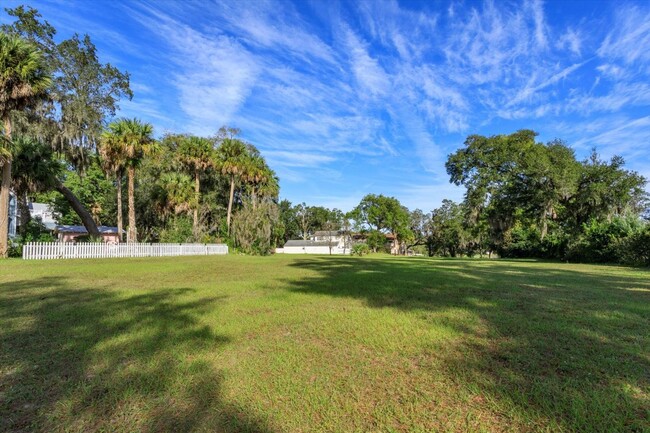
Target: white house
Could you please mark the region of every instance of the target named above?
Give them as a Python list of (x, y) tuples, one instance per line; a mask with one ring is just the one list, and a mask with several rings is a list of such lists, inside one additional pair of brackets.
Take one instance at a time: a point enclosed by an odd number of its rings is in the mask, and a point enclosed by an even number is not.
[(349, 236), (341, 231), (316, 231), (309, 240), (290, 240), (286, 242), (283, 248), (276, 249), (276, 253), (295, 254), (335, 254), (339, 255), (344, 254), (350, 254), (351, 241)]
[(30, 214), (32, 218), (38, 220), (49, 230), (55, 230), (57, 223), (54, 214), (49, 204), (32, 202), (29, 204)]

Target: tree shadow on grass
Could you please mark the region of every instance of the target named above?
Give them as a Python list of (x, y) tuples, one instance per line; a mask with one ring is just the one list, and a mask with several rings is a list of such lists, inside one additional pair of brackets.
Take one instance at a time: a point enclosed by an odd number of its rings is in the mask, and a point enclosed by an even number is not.
[(104, 287), (74, 288), (61, 276), (5, 283), (0, 291), (0, 361), (0, 431), (30, 431), (116, 431), (175, 432), (208, 431), (234, 432), (238, 431), (269, 432), (270, 428), (247, 409), (228, 402), (222, 394), (223, 375), (203, 355), (219, 351), (230, 340), (200, 323), (199, 317), (223, 300), (219, 297), (197, 299), (186, 296), (192, 289), (182, 288), (129, 295)]
[[(390, 308), (419, 313), (424, 323), (443, 323), (464, 335), (459, 346), (445, 351), (442, 367), (453, 380), (476, 392), (479, 401), (487, 402), (486, 408), (515, 423), (525, 430), (578, 431), (650, 431), (650, 272), (636, 269), (635, 276), (612, 272), (597, 273), (592, 267), (572, 268), (562, 264), (546, 265), (531, 263), (443, 260), (436, 261), (398, 258), (382, 260), (338, 258), (306, 258), (291, 265), (315, 271), (315, 276), (286, 283), (295, 291), (361, 299), (373, 308)], [(448, 312), (460, 310), (471, 313), (479, 325), (469, 324), (465, 316), (456, 317)]]

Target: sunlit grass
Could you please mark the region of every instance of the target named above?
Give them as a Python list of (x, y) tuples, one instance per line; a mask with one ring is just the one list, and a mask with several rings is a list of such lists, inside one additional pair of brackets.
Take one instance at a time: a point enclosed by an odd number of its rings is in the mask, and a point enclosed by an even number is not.
[(0, 263), (0, 431), (152, 431), (280, 431), (565, 431), (640, 432), (650, 430), (650, 274), (647, 270), (618, 267), (508, 261), (434, 260), (421, 258), (279, 256), (263, 258), (229, 256), (34, 262), (11, 261)]

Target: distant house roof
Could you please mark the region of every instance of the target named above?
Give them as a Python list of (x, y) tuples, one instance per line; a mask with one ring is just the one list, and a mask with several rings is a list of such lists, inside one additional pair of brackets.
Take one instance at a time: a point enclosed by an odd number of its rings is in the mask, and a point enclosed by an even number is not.
[(284, 247), (297, 247), (318, 246), (330, 246), (330, 242), (326, 241), (299, 240), (290, 240), (285, 243)]
[[(84, 234), (88, 233), (85, 227), (81, 225), (57, 225), (55, 229), (56, 232), (61, 233)], [(118, 234), (118, 227), (102, 226), (98, 226), (98, 231), (99, 229), (100, 234)], [(124, 229), (122, 232), (125, 233)]]
[(48, 230), (55, 230), (57, 226), (56, 227), (56, 223), (49, 221), (41, 221), (44, 227)]
[(339, 236), (343, 234), (343, 232), (341, 231), (315, 231), (313, 235), (313, 236), (317, 237), (334, 236)]

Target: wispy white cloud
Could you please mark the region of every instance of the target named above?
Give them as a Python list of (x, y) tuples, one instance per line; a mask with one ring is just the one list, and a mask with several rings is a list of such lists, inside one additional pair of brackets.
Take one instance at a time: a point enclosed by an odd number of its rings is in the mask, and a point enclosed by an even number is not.
[(620, 82), (614, 84), (609, 91), (600, 95), (587, 95), (579, 94), (570, 98), (566, 104), (565, 110), (568, 112), (577, 112), (583, 115), (587, 115), (596, 112), (612, 112), (620, 110), (625, 107), (646, 106), (650, 103), (650, 85), (646, 82)]
[(638, 60), (645, 61), (650, 61), (650, 16), (650, 11), (645, 8), (633, 5), (625, 5), (617, 9), (615, 16), (615, 22), (611, 30), (605, 38), (597, 51), (598, 55), (604, 58), (617, 59), (623, 60), (626, 64), (630, 64)]
[(245, 102), (255, 83), (259, 70), (259, 66), (252, 55), (233, 38), (225, 35), (208, 36), (156, 9), (146, 8), (144, 13), (137, 14), (141, 23), (167, 43), (171, 50), (172, 68), (177, 72), (169, 78), (178, 90), (180, 107), (190, 119), (188, 129), (195, 133), (208, 134), (231, 121), (234, 115)]
[(295, 152), (270, 150), (265, 152), (266, 157), (288, 167), (317, 167), (335, 160), (335, 157), (314, 153)]
[(345, 42), (350, 54), (351, 67), (357, 82), (363, 91), (369, 92), (373, 96), (385, 94), (389, 90), (390, 84), (390, 79), (376, 58), (371, 57), (367, 50), (367, 47), (351, 29), (347, 28), (345, 31)]
[(582, 63), (574, 64), (567, 67), (538, 83), (530, 82), (515, 95), (515, 97), (508, 102), (507, 107), (510, 107), (526, 100), (536, 93), (566, 78), (570, 74), (582, 66), (584, 62)]
[(606, 122), (591, 126), (593, 133), (585, 137), (579, 139), (572, 144), (576, 147), (585, 149), (595, 147), (607, 157), (615, 155), (626, 155), (629, 157), (640, 154), (647, 155), (647, 143), (650, 143), (650, 115), (638, 118), (630, 119), (625, 118), (615, 119), (610, 119)]
[(547, 39), (547, 26), (545, 16), (543, 9), (543, 0), (532, 0), (529, 4), (530, 9), (531, 9), (534, 21), (535, 39), (539, 48), (546, 48), (548, 44)]
[(557, 40), (556, 47), (560, 49), (566, 49), (570, 50), (574, 54), (580, 56), (582, 47), (582, 38), (579, 32), (571, 28), (570, 28)]
[(312, 32), (306, 30), (306, 25), (301, 17), (290, 4), (285, 4), (280, 8), (276, 2), (260, 0), (255, 2), (255, 8), (245, 2), (220, 2), (214, 5), (224, 23), (244, 40), (253, 45), (273, 50), (274, 52), (283, 51), (307, 61), (311, 59), (323, 61), (336, 66), (338, 62), (336, 52)]

